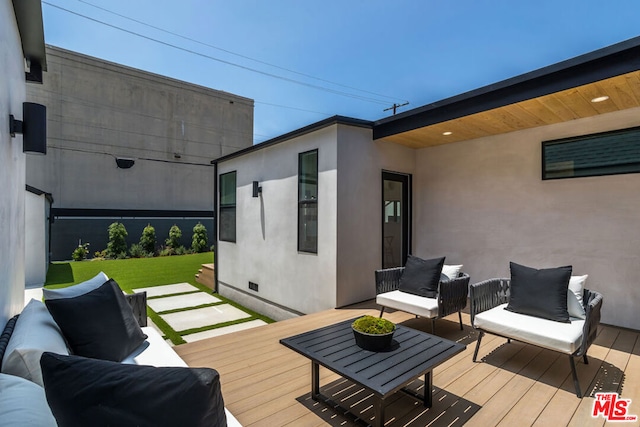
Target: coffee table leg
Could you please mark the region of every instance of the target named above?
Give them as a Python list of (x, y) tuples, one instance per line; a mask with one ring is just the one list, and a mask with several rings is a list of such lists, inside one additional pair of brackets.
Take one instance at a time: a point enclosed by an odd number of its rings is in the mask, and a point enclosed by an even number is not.
[(311, 366), (311, 396), (313, 400), (319, 400), (318, 398), (320, 393), (319, 378), (319, 364), (312, 361)]
[(375, 401), (375, 419), (374, 426), (377, 427), (383, 427), (384, 425), (384, 419), (385, 405), (383, 399), (377, 398), (379, 397), (374, 397)]
[(432, 392), (433, 388), (432, 379), (432, 371), (430, 371), (425, 374), (424, 383), (424, 398), (423, 396), (424, 402), (424, 406), (428, 408), (432, 408)]

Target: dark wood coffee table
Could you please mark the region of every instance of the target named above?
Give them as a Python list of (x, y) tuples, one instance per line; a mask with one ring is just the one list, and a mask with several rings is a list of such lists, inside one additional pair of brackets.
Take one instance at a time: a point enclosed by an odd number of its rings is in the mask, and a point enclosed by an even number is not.
[(421, 397), (425, 407), (432, 407), (432, 372), (434, 368), (464, 350), (467, 346), (397, 324), (392, 346), (387, 352), (372, 352), (364, 350), (356, 345), (351, 326), (353, 319), (280, 340), (280, 343), (310, 359), (312, 364), (311, 377), (311, 397), (315, 400), (328, 401), (320, 392), (319, 375), (319, 366), (323, 366), (371, 391), (375, 399), (375, 426), (383, 426), (386, 399), (405, 387), (410, 382), (424, 375), (424, 393)]

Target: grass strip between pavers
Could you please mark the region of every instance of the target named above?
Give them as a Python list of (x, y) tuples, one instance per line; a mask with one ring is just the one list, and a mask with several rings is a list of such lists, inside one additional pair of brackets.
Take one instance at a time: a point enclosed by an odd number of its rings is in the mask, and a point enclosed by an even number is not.
[[(159, 299), (167, 297), (172, 297), (185, 295), (194, 294), (202, 291), (198, 289), (197, 289), (193, 291), (182, 292), (178, 293), (167, 294), (152, 296), (147, 296), (147, 300), (154, 299)], [(133, 291), (137, 291), (143, 288), (139, 288), (135, 290)], [(160, 286), (166, 286), (164, 285), (157, 285)]]
[[(147, 305), (147, 315), (150, 319), (162, 332), (165, 338), (170, 340), (176, 345), (187, 343), (180, 334), (190, 334), (224, 327), (255, 320), (261, 320), (267, 323), (274, 323), (274, 320), (262, 315), (218, 294), (213, 293), (211, 289), (195, 281), (195, 274), (203, 265), (213, 262), (213, 252), (206, 253), (165, 257), (73, 262), (54, 263), (50, 264), (45, 285), (50, 288), (58, 288), (70, 286), (90, 279), (102, 271), (117, 282), (125, 293), (132, 293), (139, 288), (151, 287), (181, 283), (189, 283), (200, 291), (219, 298), (221, 302), (186, 308), (166, 311), (160, 313), (165, 314), (226, 303), (247, 313), (249, 317), (237, 320), (210, 325), (177, 332), (158, 314)], [(185, 292), (148, 298), (153, 299), (194, 293), (198, 291)]]
[(221, 302), (208, 303), (202, 304), (195, 306), (178, 308), (174, 309), (159, 311), (158, 310), (157, 314), (162, 315), (171, 314), (173, 313), (184, 312), (192, 310), (204, 308), (226, 304), (226, 303), (221, 301)]
[(196, 333), (201, 332), (218, 329), (239, 324), (246, 323), (255, 320), (260, 320), (253, 317), (249, 317), (245, 318), (232, 321), (224, 322), (213, 325), (179, 331), (179, 335), (188, 335)]
[(147, 305), (147, 315), (151, 320), (164, 334), (164, 339), (170, 339), (174, 345), (178, 345), (186, 343), (179, 333), (178, 333), (171, 327), (156, 313), (149, 307)]

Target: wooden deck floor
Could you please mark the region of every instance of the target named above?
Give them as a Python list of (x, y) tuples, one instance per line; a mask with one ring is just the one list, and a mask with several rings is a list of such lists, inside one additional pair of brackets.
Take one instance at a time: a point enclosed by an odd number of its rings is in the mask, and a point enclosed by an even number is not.
[[(592, 418), (591, 413), (595, 392), (619, 392), (623, 398), (632, 399), (629, 414), (640, 415), (640, 333), (602, 325), (596, 341), (589, 351), (589, 364), (577, 363), (578, 374), (585, 398), (576, 398), (567, 357), (550, 351), (488, 335), (483, 338), (478, 363), (471, 362), (477, 336), (471, 327), (468, 314), (463, 314), (464, 330), (460, 332), (456, 315), (438, 321), (435, 334), (467, 345), (466, 350), (434, 370), (434, 405), (428, 411), (412, 398), (401, 393), (386, 409), (387, 426), (566, 426), (601, 426), (605, 424), (604, 418)], [(374, 304), (362, 304), (356, 307), (327, 311), (175, 347), (179, 355), (191, 366), (203, 366), (215, 368), (221, 376), (223, 394), (226, 406), (244, 426), (357, 426), (352, 418), (325, 404), (310, 400), (310, 361), (280, 344), (279, 339), (365, 314), (377, 314)], [(321, 367), (321, 392), (349, 409), (352, 415), (368, 421), (374, 416), (370, 396), (363, 390)], [(430, 332), (430, 321), (401, 312), (385, 313), (391, 321)], [(422, 381), (417, 381), (409, 387), (420, 389)], [(638, 423), (615, 423), (619, 425), (638, 425)]]

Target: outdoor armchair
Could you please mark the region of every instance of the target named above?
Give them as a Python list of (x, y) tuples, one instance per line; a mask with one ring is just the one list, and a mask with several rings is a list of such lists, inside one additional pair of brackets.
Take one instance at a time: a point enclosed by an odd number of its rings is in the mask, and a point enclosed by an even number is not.
[(585, 364), (588, 364), (587, 353), (588, 349), (595, 339), (600, 321), (603, 298), (601, 294), (587, 289), (583, 289), (583, 294), (584, 319), (571, 317), (569, 323), (562, 323), (546, 319), (513, 312), (503, 309), (509, 304), (511, 279), (503, 278), (494, 278), (470, 285), (470, 310), (472, 326), (479, 331), (479, 335), (473, 357), (475, 363), (482, 338), (486, 332), (506, 338), (510, 341), (512, 339), (563, 353), (568, 355), (577, 397), (582, 397), (581, 391), (575, 367), (574, 357), (582, 357)]
[(467, 305), (468, 287), (470, 278), (468, 274), (460, 272), (457, 277), (451, 280), (443, 280), (439, 282), (436, 298), (429, 298), (408, 293), (398, 290), (401, 277), (405, 267), (396, 267), (375, 271), (376, 287), (376, 303), (381, 306), (380, 317), (382, 317), (385, 307), (407, 312), (417, 316), (431, 319), (433, 334), (435, 330), (435, 320), (457, 312), (461, 330), (463, 329), (461, 312)]

